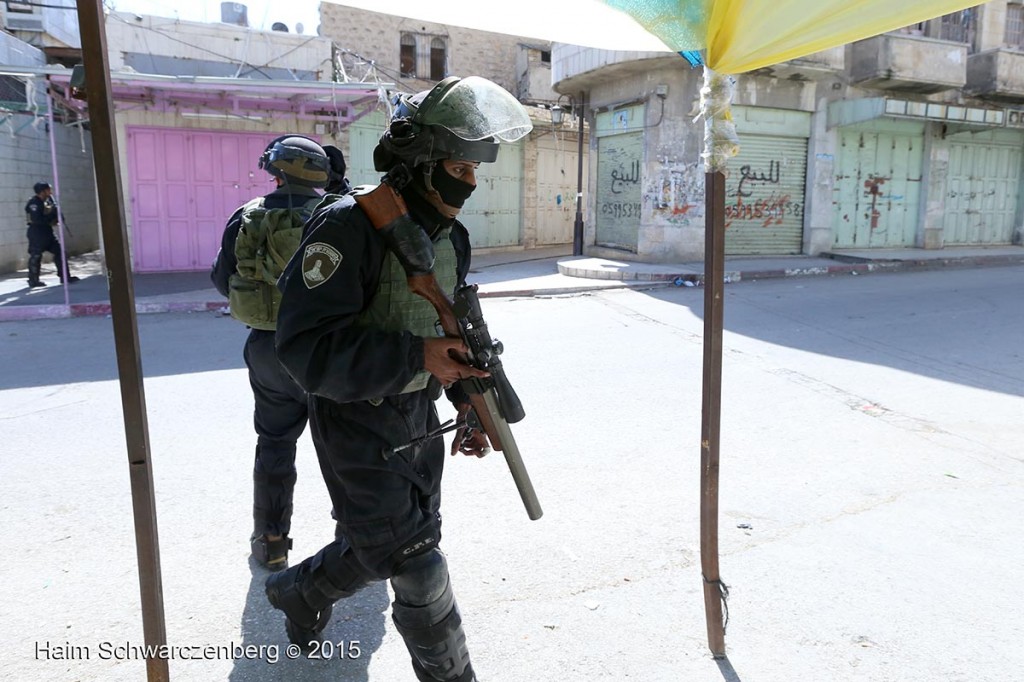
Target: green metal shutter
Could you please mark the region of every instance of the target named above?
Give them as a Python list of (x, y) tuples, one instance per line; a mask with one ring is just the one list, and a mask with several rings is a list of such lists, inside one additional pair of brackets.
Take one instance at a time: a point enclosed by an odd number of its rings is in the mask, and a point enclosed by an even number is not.
[(373, 151), (385, 129), (385, 111), (375, 111), (359, 119), (348, 128), (349, 142), (349, 152), (346, 156), (346, 175), (353, 186), (379, 183), (382, 174), (373, 168)]
[(999, 136), (989, 132), (987, 140), (977, 140), (978, 135), (965, 142), (954, 141), (956, 136), (950, 136), (949, 163), (943, 230), (944, 245), (980, 245), (1012, 243), (1017, 213), (1024, 137), (1015, 132), (999, 131)]
[(644, 105), (632, 105), (597, 114), (594, 132), (597, 137), (597, 165), (595, 230), (597, 245), (636, 253), (638, 249), (638, 232), (641, 224), (643, 200), (642, 195), (644, 148)]
[(741, 134), (739, 155), (729, 161), (729, 171), (726, 183), (725, 232), (725, 255), (758, 255), (799, 254), (802, 250), (802, 243), (807, 152), (807, 138), (746, 135)]
[(840, 146), (837, 163), (838, 170), (834, 192), (834, 220), (835, 248), (890, 248), (914, 246), (919, 219), (924, 139), (924, 123), (883, 119), (845, 128), (840, 131)]
[(502, 143), (496, 162), (481, 164), (476, 173), (477, 187), (461, 211), (458, 219), (469, 229), (473, 248), (519, 245), (521, 241), (522, 205), (523, 141), (511, 144)]

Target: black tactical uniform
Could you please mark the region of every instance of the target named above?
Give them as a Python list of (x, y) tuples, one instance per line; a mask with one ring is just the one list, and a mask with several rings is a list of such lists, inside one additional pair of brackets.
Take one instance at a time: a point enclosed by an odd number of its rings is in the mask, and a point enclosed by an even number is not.
[[(286, 372), (276, 357), (273, 330), (251, 328), (243, 352), (254, 397), (254, 427), (258, 435), (253, 475), (254, 483), (252, 551), (257, 561), (271, 570), (287, 568), (287, 552), (291, 545), (289, 535), (296, 478), (296, 443), (308, 422), (308, 404), (305, 392)], [(230, 290), (229, 282), (238, 265), (235, 253), (236, 238), (242, 225), (243, 205), (230, 217), (223, 234), (221, 247), (212, 267), (211, 278), (218, 291), (227, 298)], [(264, 197), (263, 209), (300, 209), (311, 199), (321, 196), (315, 188), (292, 178)], [(282, 141), (306, 140), (296, 136), (275, 139), (266, 150), (265, 157)], [(267, 159), (260, 164), (276, 177), (284, 176)], [(312, 184), (322, 186), (326, 183), (326, 172)], [(308, 139), (310, 146), (320, 147)]]
[[(334, 505), (341, 537), (302, 563), (267, 579), (267, 593), (272, 605), (284, 611), (289, 639), (303, 645), (317, 638), (330, 617), (333, 603), (374, 581), (390, 579), (395, 598), (391, 615), (410, 652), (417, 679), (425, 681), (475, 681), (440, 541), (440, 486), (445, 456), (443, 440), (436, 438), (396, 452), (392, 449), (409, 443), (439, 427), (434, 401), (442, 394), (439, 382), (425, 371), (424, 340), (438, 336), (436, 312), (429, 302), (407, 290), (405, 270), (352, 196), (327, 198), (307, 223), (303, 242), (279, 282), (284, 294), (277, 329), (277, 357), (311, 397), (310, 427), (322, 471)], [(434, 245), (434, 275), (449, 297), (469, 272), (470, 252), (468, 233), (459, 221), (445, 217), (423, 195), (432, 187), (454, 187), (438, 160), (458, 158), (492, 162), (497, 154), (497, 139), (469, 145), (413, 116), (428, 94), (422, 92), (396, 109), (396, 118), (375, 152), (375, 166), (383, 172), (403, 163), (412, 172), (413, 182), (401, 191), (412, 218)], [(483, 96), (497, 91), (526, 134), (530, 126), (524, 110), (512, 97), (491, 82), (472, 77), (462, 84), (486, 88)], [(487, 120), (487, 113), (463, 107), (453, 117)], [(460, 207), (473, 186), (464, 183), (457, 204), (440, 194), (447, 204)], [(459, 82), (458, 78), (445, 80), (431, 91), (444, 93)], [(395, 149), (410, 140), (418, 151), (408, 155)], [(489, 101), (466, 89), (458, 89), (469, 101)], [(467, 402), (463, 393), (448, 393), (455, 404)], [(411, 121), (418, 125), (395, 130)]]
[[(59, 222), (58, 208), (49, 193), (51, 185), (40, 182), (34, 186), (35, 195), (25, 205), (29, 259), (28, 264), (28, 282), (30, 287), (46, 286), (40, 279), (42, 253), (51, 252), (59, 279), (64, 283), (64, 260), (60, 242), (53, 229)], [(77, 277), (68, 277), (69, 282), (79, 281)]]

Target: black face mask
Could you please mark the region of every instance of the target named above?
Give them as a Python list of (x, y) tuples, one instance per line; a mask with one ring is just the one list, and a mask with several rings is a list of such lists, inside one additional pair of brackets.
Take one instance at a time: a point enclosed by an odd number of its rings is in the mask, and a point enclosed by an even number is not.
[(431, 176), (431, 183), (440, 196), (444, 203), (455, 208), (462, 208), (465, 202), (474, 191), (475, 185), (464, 182), (452, 176), (445, 170), (443, 163), (439, 162)]

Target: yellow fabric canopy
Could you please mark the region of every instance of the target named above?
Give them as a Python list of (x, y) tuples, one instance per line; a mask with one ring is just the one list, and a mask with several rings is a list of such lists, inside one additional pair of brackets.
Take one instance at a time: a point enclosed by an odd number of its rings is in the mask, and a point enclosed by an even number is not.
[(608, 5), (625, 12), (676, 52), (705, 50), (705, 61), (712, 70), (725, 74), (737, 74), (793, 59), (978, 5), (968, 0), (606, 0)]

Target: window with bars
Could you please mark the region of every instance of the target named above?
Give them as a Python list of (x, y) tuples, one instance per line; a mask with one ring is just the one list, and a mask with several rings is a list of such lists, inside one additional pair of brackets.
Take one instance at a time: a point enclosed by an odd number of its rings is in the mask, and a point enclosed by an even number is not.
[(411, 34), (402, 34), (400, 42), (400, 72), (402, 77), (414, 78), (417, 76), (416, 63), (416, 37)]
[(431, 40), (430, 53), (430, 78), (437, 81), (442, 80), (446, 77), (446, 47), (445, 42), (441, 37), (436, 37)]
[(1020, 2), (1009, 2), (1007, 8), (1005, 42), (1009, 47), (1019, 49), (1024, 49), (1024, 3)]
[(447, 75), (447, 39), (443, 36), (426, 35), (410, 33), (402, 33), (400, 37), (400, 72), (402, 77), (428, 79), (438, 81), (444, 79)]
[(955, 42), (966, 43), (973, 49), (975, 39), (977, 16), (975, 8), (969, 8), (964, 10), (941, 16), (939, 34), (938, 38)]
[(19, 105), (23, 107), (26, 105), (27, 94), (26, 84), (23, 80), (13, 76), (0, 76), (0, 102), (10, 106)]

